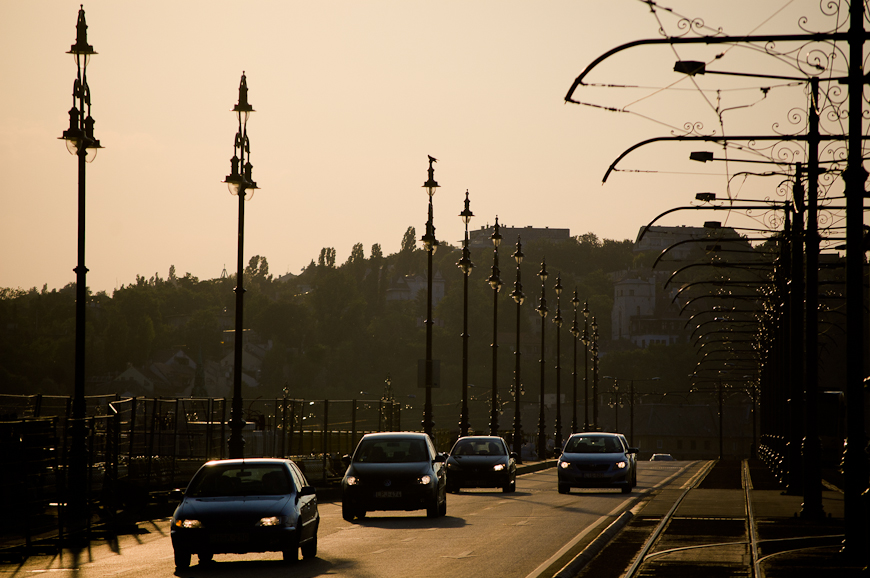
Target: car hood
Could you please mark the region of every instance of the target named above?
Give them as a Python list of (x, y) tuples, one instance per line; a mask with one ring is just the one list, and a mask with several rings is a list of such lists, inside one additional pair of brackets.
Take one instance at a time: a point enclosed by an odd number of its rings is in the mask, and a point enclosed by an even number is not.
[(618, 452), (616, 453), (564, 453), (560, 459), (565, 462), (582, 464), (583, 463), (612, 463), (620, 461), (628, 461), (627, 455)]
[(185, 498), (176, 513), (176, 517), (207, 519), (211, 517), (219, 517), (226, 522), (236, 518), (256, 518), (281, 515), (286, 508), (291, 496), (248, 496), (242, 497)]
[(385, 476), (420, 476), (431, 473), (432, 467), (430, 463), (426, 462), (394, 463), (364, 463), (354, 462), (348, 469), (347, 474), (367, 478)]

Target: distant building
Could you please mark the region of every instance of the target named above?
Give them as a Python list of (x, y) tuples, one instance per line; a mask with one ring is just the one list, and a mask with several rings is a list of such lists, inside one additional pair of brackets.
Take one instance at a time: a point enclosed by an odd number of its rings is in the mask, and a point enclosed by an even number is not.
[[(565, 241), (571, 238), (569, 229), (541, 228), (536, 228), (529, 226), (522, 228), (504, 226), (500, 225), (500, 233), (503, 239), (503, 245), (510, 245), (515, 244), (518, 237), (522, 238), (523, 244), (534, 241), (545, 239), (557, 242)], [(476, 230), (469, 230), (469, 248), (492, 248), (492, 242), (491, 237), (495, 226), (486, 225)], [(459, 246), (463, 244), (465, 240), (461, 240)]]
[[(427, 278), (423, 275), (407, 275), (396, 280), (386, 289), (386, 301), (407, 301), (416, 299), (419, 292), (427, 290)], [(445, 296), (445, 282), (443, 277), (440, 272), (435, 272), (432, 282), (432, 300), (433, 308)]]

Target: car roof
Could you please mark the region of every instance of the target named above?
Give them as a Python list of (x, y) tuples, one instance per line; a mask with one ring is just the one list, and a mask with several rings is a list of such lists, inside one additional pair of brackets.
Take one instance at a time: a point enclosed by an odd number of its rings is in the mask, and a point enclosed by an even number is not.
[(571, 435), (570, 437), (580, 436), (587, 437), (619, 437), (620, 434), (605, 432), (579, 432)]
[(405, 438), (425, 438), (429, 436), (425, 433), (417, 432), (377, 432), (363, 435), (363, 439), (376, 438), (394, 438), (398, 439)]
[(291, 460), (280, 458), (243, 458), (239, 459), (234, 459), (212, 460), (209, 461), (204, 464), (205, 466), (222, 465), (247, 464), (285, 464), (290, 462)]

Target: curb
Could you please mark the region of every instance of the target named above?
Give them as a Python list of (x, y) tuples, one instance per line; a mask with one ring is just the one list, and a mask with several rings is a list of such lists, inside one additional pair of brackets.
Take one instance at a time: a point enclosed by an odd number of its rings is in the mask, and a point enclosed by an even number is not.
[(624, 512), (597, 537), (579, 554), (557, 573), (553, 578), (573, 578), (577, 576), (588, 563), (604, 549), (610, 542), (631, 520), (634, 516), (633, 511), (629, 510)]

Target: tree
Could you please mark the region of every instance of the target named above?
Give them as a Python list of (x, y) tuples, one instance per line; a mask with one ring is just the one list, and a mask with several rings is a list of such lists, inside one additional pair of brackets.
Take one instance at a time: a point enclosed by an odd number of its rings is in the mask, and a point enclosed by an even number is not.
[(409, 226), (404, 235), (402, 240), (401, 247), (401, 252), (411, 252), (415, 249), (416, 245), (416, 232), (414, 226)]

